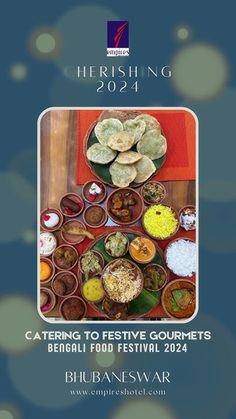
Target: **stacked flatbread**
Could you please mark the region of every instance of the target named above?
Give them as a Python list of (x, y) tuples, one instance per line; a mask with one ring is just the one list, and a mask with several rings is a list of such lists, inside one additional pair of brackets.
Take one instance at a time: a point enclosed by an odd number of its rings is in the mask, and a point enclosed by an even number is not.
[[(133, 182), (138, 184), (146, 181), (156, 170), (153, 160), (161, 158), (167, 152), (167, 144), (166, 139), (162, 134), (160, 123), (152, 116), (148, 114), (140, 114), (132, 119), (125, 119), (123, 124), (119, 118), (115, 118), (115, 111), (113, 111), (112, 117), (103, 119), (96, 124), (95, 128), (95, 132), (98, 142), (89, 147), (87, 151), (87, 158), (92, 162), (104, 165), (109, 165), (109, 171), (111, 175), (113, 184), (119, 187), (127, 187)], [(116, 116), (120, 116), (119, 110)]]

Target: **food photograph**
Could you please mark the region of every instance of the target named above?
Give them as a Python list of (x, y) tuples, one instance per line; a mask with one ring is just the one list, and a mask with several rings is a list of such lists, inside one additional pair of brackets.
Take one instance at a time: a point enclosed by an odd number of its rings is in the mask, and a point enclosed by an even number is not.
[(198, 308), (198, 253), (197, 150), (198, 129), (196, 116), (188, 108), (119, 108), (79, 109), (49, 108), (39, 117), (39, 176), (40, 188), (38, 226), (38, 312), (47, 322), (159, 322), (174, 323), (187, 322), (196, 316)]

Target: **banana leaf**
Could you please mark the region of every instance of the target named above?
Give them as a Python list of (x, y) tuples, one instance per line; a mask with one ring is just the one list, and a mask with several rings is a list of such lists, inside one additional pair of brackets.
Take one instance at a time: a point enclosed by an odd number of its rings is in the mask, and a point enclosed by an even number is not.
[(136, 299), (129, 303), (128, 314), (129, 316), (133, 315), (137, 315), (144, 314), (148, 312), (154, 307), (160, 303), (160, 297), (161, 293), (159, 292), (151, 292), (144, 289), (143, 289), (141, 293)]

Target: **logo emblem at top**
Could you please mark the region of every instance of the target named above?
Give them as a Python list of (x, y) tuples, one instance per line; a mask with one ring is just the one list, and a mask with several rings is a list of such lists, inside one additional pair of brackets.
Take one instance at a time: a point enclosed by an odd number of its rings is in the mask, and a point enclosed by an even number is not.
[(129, 56), (129, 25), (128, 21), (108, 21), (107, 24), (107, 56), (111, 57), (120, 56)]

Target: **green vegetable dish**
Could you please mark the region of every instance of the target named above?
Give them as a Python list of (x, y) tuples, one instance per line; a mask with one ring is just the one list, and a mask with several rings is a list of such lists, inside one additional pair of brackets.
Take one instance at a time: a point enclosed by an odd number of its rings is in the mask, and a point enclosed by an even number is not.
[(80, 262), (80, 267), (85, 276), (86, 281), (87, 280), (89, 276), (89, 274), (98, 274), (102, 272), (103, 267), (98, 253), (93, 251), (88, 251), (82, 255)]
[(127, 237), (123, 233), (119, 232), (110, 235), (106, 237), (105, 244), (105, 249), (110, 256), (115, 257), (120, 257), (126, 254), (128, 250), (128, 245), (129, 241)]
[(144, 269), (144, 287), (149, 290), (154, 291), (155, 291), (159, 290), (163, 288), (167, 281), (167, 274), (165, 270), (162, 266), (152, 264)]

